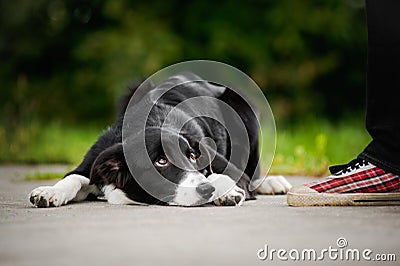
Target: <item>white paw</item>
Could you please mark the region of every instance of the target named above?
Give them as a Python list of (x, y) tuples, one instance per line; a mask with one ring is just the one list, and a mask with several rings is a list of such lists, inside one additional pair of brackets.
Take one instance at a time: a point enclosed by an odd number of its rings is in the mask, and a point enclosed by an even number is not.
[(286, 194), (292, 186), (286, 179), (286, 178), (280, 175), (276, 176), (268, 176), (257, 189), (258, 193), (263, 194), (273, 194), (271, 195), (278, 194)]
[(33, 206), (38, 207), (57, 207), (67, 203), (66, 200), (66, 193), (62, 190), (53, 186), (41, 186), (31, 191), (29, 195), (29, 200)]
[(238, 206), (242, 205), (245, 199), (245, 191), (237, 186), (234, 187), (234, 188), (224, 195), (217, 199), (213, 201), (215, 205), (220, 206)]

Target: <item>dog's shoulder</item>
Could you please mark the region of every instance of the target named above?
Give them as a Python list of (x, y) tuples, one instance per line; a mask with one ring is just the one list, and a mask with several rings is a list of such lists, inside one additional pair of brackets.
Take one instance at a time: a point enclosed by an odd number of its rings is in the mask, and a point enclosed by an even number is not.
[[(213, 82), (199, 76), (191, 72), (182, 72), (170, 77), (162, 83), (157, 86), (158, 87), (166, 89), (172, 92), (179, 93), (183, 95), (188, 98), (199, 96), (205, 96), (217, 98), (221, 96), (225, 91), (226, 87)], [(170, 89), (173, 88), (173, 90)]]
[[(119, 99), (117, 103), (117, 120), (119, 121), (124, 115), (133, 95), (135, 95), (134, 100), (137, 102), (142, 101), (145, 97), (147, 102), (153, 102), (153, 104), (161, 100), (165, 104), (173, 106), (189, 98), (206, 96), (208, 97), (219, 98), (226, 94), (227, 87), (202, 78), (191, 72), (182, 72), (169, 77), (156, 85), (149, 80), (142, 83), (131, 83), (128, 87), (127, 92), (121, 97)], [(160, 98), (161, 94), (164, 96)]]

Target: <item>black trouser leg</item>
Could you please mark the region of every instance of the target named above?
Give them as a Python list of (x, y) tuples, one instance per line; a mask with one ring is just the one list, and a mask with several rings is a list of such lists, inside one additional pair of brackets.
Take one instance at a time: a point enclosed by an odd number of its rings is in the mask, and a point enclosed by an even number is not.
[(368, 35), (367, 97), (366, 123), (366, 127), (373, 140), (360, 155), (359, 157), (367, 160), (379, 167), (388, 171), (400, 174), (400, 97), (396, 96), (400, 89), (400, 0), (366, 0)]

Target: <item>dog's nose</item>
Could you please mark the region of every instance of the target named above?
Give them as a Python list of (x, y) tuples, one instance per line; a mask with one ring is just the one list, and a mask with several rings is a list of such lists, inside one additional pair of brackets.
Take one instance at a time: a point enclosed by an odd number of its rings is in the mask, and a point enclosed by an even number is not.
[(200, 183), (196, 188), (196, 190), (202, 198), (207, 199), (209, 199), (214, 191), (215, 191), (215, 189), (211, 184), (207, 182), (202, 182), (204, 183)]

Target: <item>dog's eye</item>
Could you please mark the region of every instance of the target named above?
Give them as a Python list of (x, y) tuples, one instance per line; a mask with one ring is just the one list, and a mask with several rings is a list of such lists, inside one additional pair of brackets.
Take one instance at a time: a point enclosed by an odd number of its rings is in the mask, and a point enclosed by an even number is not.
[(164, 167), (169, 165), (169, 161), (168, 160), (165, 156), (160, 156), (162, 157), (159, 157), (155, 163), (156, 166), (160, 167)]
[(195, 153), (191, 152), (189, 154), (189, 158), (191, 162), (196, 162), (197, 157)]

